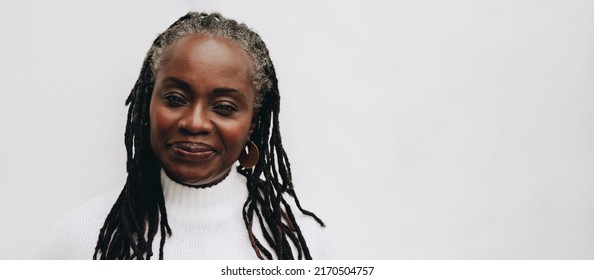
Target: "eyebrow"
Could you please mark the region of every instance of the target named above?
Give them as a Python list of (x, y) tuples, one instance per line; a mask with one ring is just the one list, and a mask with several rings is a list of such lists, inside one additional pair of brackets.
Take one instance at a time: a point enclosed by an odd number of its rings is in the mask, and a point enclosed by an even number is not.
[(243, 95), (241, 92), (236, 89), (232, 88), (222, 87), (223, 88), (218, 88), (214, 90), (213, 94), (217, 96), (228, 95)]
[[(241, 91), (240, 91), (234, 88), (224, 87), (219, 87), (221, 88), (217, 88), (213, 91), (213, 95), (218, 96), (244, 96)], [(163, 78), (162, 83), (172, 83), (176, 86), (185, 91), (189, 91), (192, 90), (192, 86), (187, 82), (178, 78), (172, 77), (168, 77), (164, 79)]]
[(168, 77), (164, 79), (163, 78), (162, 83), (172, 83), (179, 87), (183, 90), (189, 90), (192, 88), (190, 84), (180, 79), (173, 77)]

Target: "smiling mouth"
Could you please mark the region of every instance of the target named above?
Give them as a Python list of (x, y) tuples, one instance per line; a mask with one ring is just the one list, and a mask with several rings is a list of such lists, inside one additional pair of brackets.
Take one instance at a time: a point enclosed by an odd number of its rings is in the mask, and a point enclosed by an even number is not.
[(211, 147), (207, 145), (202, 143), (188, 142), (177, 142), (170, 145), (171, 150), (178, 156), (186, 159), (193, 160), (204, 160), (215, 154), (215, 150)]

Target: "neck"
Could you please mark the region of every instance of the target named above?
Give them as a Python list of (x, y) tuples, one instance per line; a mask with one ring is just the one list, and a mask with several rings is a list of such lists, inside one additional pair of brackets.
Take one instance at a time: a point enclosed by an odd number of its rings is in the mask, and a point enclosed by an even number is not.
[(187, 221), (194, 220), (207, 220), (229, 216), (235, 216), (242, 211), (243, 205), (247, 199), (248, 195), (248, 191), (246, 185), (246, 179), (236, 171), (236, 167), (233, 165), (227, 175), (220, 181), (207, 188), (193, 186), (189, 186), (176, 182), (168, 177), (165, 172), (161, 169), (161, 182), (169, 219), (182, 219)]
[(205, 184), (192, 184), (179, 181), (175, 180), (168, 176), (167, 177), (173, 181), (179, 184), (187, 187), (203, 189), (205, 188), (209, 188), (218, 184), (224, 180), (229, 174), (230, 172), (234, 167), (232, 167), (224, 173), (221, 177), (217, 179), (212, 182)]

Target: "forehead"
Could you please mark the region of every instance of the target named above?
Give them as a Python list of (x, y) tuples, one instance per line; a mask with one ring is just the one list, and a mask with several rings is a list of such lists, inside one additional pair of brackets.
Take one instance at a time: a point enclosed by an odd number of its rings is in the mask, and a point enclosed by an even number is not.
[(251, 57), (246, 51), (239, 47), (232, 41), (226, 38), (210, 34), (191, 34), (183, 37), (172, 43), (164, 49), (158, 66), (158, 70), (165, 65), (173, 63), (177, 64), (196, 63), (207, 65), (226, 65), (232, 68), (241, 68), (251, 74), (254, 73), (255, 66)]

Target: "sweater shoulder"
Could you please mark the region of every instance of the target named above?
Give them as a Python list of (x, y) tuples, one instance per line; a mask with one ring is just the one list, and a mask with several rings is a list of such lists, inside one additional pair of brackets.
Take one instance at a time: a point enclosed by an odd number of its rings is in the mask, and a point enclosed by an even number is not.
[(60, 259), (67, 260), (92, 259), (99, 232), (108, 214), (116, 200), (121, 190), (113, 190), (109, 192), (95, 197), (79, 206), (70, 212), (57, 223), (51, 229), (42, 241), (38, 249), (33, 256), (34, 259)]

